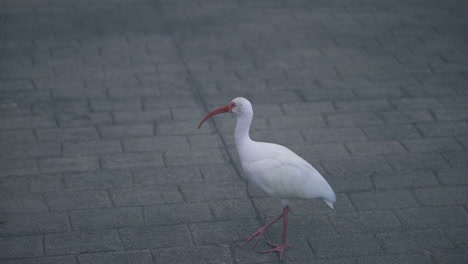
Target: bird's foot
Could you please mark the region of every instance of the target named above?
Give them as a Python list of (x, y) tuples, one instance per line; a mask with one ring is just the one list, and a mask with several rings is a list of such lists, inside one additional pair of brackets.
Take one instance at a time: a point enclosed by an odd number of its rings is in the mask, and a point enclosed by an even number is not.
[(246, 238), (244, 242), (241, 246), (243, 246), (250, 242), (250, 241), (256, 237), (258, 237), (254, 245), (254, 247), (258, 244), (262, 236), (264, 236), (267, 240), (268, 238), (266, 232), (268, 226), (264, 226), (258, 230), (252, 235), (250, 237)]
[(260, 253), (266, 253), (278, 251), (279, 253), (280, 251), (279, 260), (282, 260), (283, 255), (286, 248), (287, 247), (292, 247), (292, 245), (285, 244), (279, 245), (274, 244), (270, 243), (267, 242), (267, 244), (275, 248), (272, 249), (259, 252)]

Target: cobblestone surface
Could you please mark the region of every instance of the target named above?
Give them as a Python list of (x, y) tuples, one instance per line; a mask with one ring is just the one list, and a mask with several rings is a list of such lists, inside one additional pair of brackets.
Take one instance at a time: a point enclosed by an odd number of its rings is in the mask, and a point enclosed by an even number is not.
[[(283, 263), (468, 263), (468, 6), (465, 1), (337, 0), (323, 1), (301, 0), (0, 0), (0, 262), (7, 264), (34, 263), (278, 263), (276, 254), (256, 254), (269, 247), (262, 243), (256, 248), (240, 246), (242, 240), (281, 211), (280, 205), (247, 182), (241, 172), (233, 140), (234, 119), (226, 115), (207, 122), (201, 130), (196, 129), (199, 121), (208, 111), (225, 104), (235, 97), (244, 96), (253, 103), (255, 115), (251, 133), (254, 140), (275, 142), (291, 148), (309, 161), (325, 175), (337, 193), (336, 209), (332, 211), (320, 201), (296, 201), (291, 207), (289, 242), (295, 246), (284, 255)], [(274, 225), (269, 232), (272, 242), (280, 241), (281, 225)]]

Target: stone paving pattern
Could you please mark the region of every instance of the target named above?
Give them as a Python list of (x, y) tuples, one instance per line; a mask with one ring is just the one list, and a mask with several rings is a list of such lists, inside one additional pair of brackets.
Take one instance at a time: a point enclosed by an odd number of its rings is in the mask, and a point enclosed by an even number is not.
[[(322, 172), (336, 191), (338, 200), (333, 211), (320, 201), (296, 201), (291, 207), (289, 242), (296, 247), (286, 251), (283, 263), (468, 263), (468, 6), (466, 1), (401, 0), (198, 0), (0, 0), (0, 262), (5, 264), (34, 263), (65, 264), (110, 263), (278, 263), (277, 254), (256, 254), (269, 247), (262, 242), (257, 248), (240, 247), (242, 240), (281, 211), (281, 206), (246, 181), (240, 168), (233, 140), (234, 116), (218, 116), (197, 131), (197, 124), (205, 114), (241, 95), (253, 102), (255, 114), (251, 135), (255, 140), (279, 143), (297, 152)], [(282, 224), (276, 224), (269, 232), (272, 242), (280, 242)]]

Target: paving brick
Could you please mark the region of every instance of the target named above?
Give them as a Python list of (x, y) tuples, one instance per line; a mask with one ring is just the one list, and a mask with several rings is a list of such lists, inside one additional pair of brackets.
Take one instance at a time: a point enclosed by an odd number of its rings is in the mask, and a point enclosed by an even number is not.
[(464, 122), (429, 122), (425, 123), (416, 124), (416, 126), (421, 133), (425, 136), (430, 137), (441, 137), (462, 136), (468, 134), (468, 124)]
[(79, 258), (80, 263), (84, 264), (101, 263), (105, 264), (106, 263), (120, 264), (127, 263), (150, 264), (154, 264), (153, 258), (149, 250), (137, 250), (135, 251), (121, 251), (104, 253), (88, 254), (83, 254), (79, 255), (78, 260)]
[(178, 121), (191, 120), (202, 120), (202, 119), (206, 114), (202, 109), (198, 108), (181, 108), (177, 107), (171, 109), (171, 112), (174, 118), (174, 120)]
[(48, 78), (34, 79), (34, 83), (37, 88), (41, 90), (58, 89), (65, 87), (74, 88), (83, 88), (84, 86), (83, 82), (80, 78), (64, 77), (61, 77), (57, 78)]
[(466, 204), (466, 198), (468, 190), (465, 186), (458, 186), (456, 187), (444, 187), (434, 188), (436, 187), (424, 188), (418, 189), (414, 191), (416, 198), (420, 201), (425, 205), (431, 205), (435, 206), (442, 205), (461, 205)]
[(99, 169), (99, 163), (97, 157), (82, 157), (78, 156), (76, 157), (71, 157), (49, 158), (44, 158), (38, 160), (39, 167), (41, 172), (46, 173), (54, 173), (69, 172), (92, 171)]
[(351, 172), (352, 173), (344, 172), (338, 172), (327, 174), (322, 174), (328, 182), (332, 187), (335, 192), (345, 192), (356, 191), (371, 190), (373, 189), (372, 182), (370, 176), (374, 173), (370, 172), (361, 172), (357, 173)]
[(160, 167), (164, 166), (163, 158), (160, 153), (156, 153), (150, 152), (152, 153), (126, 153), (107, 155), (101, 157), (101, 163), (103, 168), (112, 170), (117, 169), (140, 168), (156, 167)]
[(436, 109), (434, 110), (433, 110), (436, 120), (445, 121), (467, 121), (468, 111), (467, 109)]
[(136, 124), (134, 125), (124, 125), (104, 126), (98, 127), (99, 133), (103, 139), (117, 139), (124, 138), (152, 136), (153, 134), (153, 129), (154, 129), (152, 124)]
[(437, 250), (441, 250), (449, 248), (453, 248), (453, 244), (448, 238), (448, 237), (438, 230), (420, 230), (418, 231), (398, 232), (377, 234), (377, 238), (381, 241), (386, 252), (393, 253), (405, 253), (409, 254), (414, 253), (418, 253), (420, 254), (428, 251)]
[(196, 135), (188, 136), (188, 140), (191, 148), (193, 149), (214, 148), (222, 149), (224, 146), (223, 142), (220, 136), (219, 135), (209, 134), (202, 134), (200, 135)]
[(84, 99), (91, 98), (103, 98), (107, 97), (107, 92), (105, 88), (100, 88), (102, 87), (97, 88), (69, 87), (66, 86), (58, 88), (53, 88), (51, 91), (53, 99), (60, 100), (76, 100), (86, 98)]
[(110, 88), (118, 86), (123, 86), (130, 87), (138, 84), (138, 81), (135, 76), (126, 74), (122, 74), (118, 75), (115, 75), (111, 77), (113, 78), (98, 76), (92, 76), (92, 75), (85, 78), (85, 84), (87, 88)]
[(119, 229), (119, 232), (122, 243), (125, 249), (150, 249), (171, 247), (175, 245), (180, 246), (190, 246), (191, 244), (190, 233), (188, 229), (185, 225), (171, 225), (169, 229), (168, 226), (160, 226), (140, 227)]
[(350, 151), (352, 155), (380, 155), (389, 154), (406, 153), (406, 151), (398, 141), (370, 141), (368, 142), (354, 142), (346, 143), (346, 145)]
[(452, 167), (459, 168), (463, 168), (468, 167), (468, 152), (458, 151), (456, 152), (447, 152), (443, 153), (443, 155), (450, 164)]
[(47, 203), (51, 210), (58, 211), (80, 209), (94, 208), (98, 208), (111, 207), (112, 205), (107, 192), (103, 191), (72, 191), (68, 192), (54, 192), (45, 194)]
[(227, 153), (218, 149), (206, 149), (202, 151), (195, 150), (197, 151), (172, 151), (164, 153), (164, 158), (166, 165), (170, 167), (175, 166), (203, 165), (214, 164), (225, 164), (227, 158)]
[(367, 234), (349, 234), (347, 235), (333, 236), (310, 238), (308, 240), (312, 249), (319, 258), (353, 257), (371, 255), (379, 254), (383, 253), (378, 241), (372, 236)]
[(246, 237), (250, 236), (250, 232), (255, 232), (260, 226), (256, 220), (250, 219), (240, 219), (238, 220), (234, 220), (219, 222), (195, 223), (190, 225), (190, 229), (196, 245), (218, 244), (232, 242), (239, 243)]
[(115, 123), (120, 124), (138, 124), (142, 123), (146, 124), (152, 122), (158, 121), (159, 122), (164, 121), (168, 121), (172, 119), (169, 109), (160, 109), (156, 110), (135, 111), (115, 112), (112, 113)]
[(372, 181), (377, 189), (391, 189), (406, 188), (421, 187), (438, 186), (439, 183), (435, 175), (432, 171), (428, 170), (397, 170), (399, 171), (383, 172), (376, 172), (371, 175)]
[(418, 122), (423, 122), (432, 121), (434, 120), (430, 112), (426, 110), (403, 110), (399, 111), (390, 111), (378, 112), (377, 115), (387, 124), (406, 124)]
[(32, 82), (25, 80), (17, 80), (13, 81), (5, 81), (0, 82), (0, 89), (1, 91), (6, 90), (33, 90), (34, 88)]
[(429, 138), (425, 139), (421, 139), (403, 140), (402, 143), (409, 151), (414, 153), (421, 152), (436, 152), (457, 151), (463, 149), (461, 145), (453, 138)]
[(139, 207), (123, 207), (119, 208), (110, 208), (96, 209), (78, 210), (69, 212), (71, 224), (74, 230), (102, 229), (109, 228), (119, 228), (126, 227), (139, 226), (143, 225), (143, 218), (142, 209)]
[(396, 154), (387, 156), (389, 161), (392, 165), (394, 167), (398, 170), (413, 169), (431, 169), (448, 168), (449, 166), (448, 164), (442, 156), (436, 153), (432, 153), (427, 153), (403, 154)]
[[(349, 100), (356, 99), (356, 96), (350, 88), (338, 87), (340, 88), (333, 87), (329, 87), (326, 85), (328, 87), (321, 87), (324, 84), (319, 84), (320, 87), (317, 87), (312, 86), (305, 90), (301, 90), (301, 95), (305, 100), (310, 101), (325, 100), (329, 101), (334, 100)], [(291, 76), (290, 69), (288, 69), (288, 74), (289, 78), (295, 78)]]
[(447, 207), (443, 208), (433, 207), (427, 208), (409, 208), (405, 209), (395, 210), (395, 213), (398, 217), (404, 226), (410, 230), (422, 228), (435, 228), (450, 227), (463, 226), (468, 219), (468, 213), (461, 207)]
[(464, 185), (468, 183), (468, 177), (465, 176), (468, 175), (468, 169), (462, 168), (456, 168), (454, 169), (441, 169), (436, 171), (437, 177), (443, 184), (452, 185)]
[[(282, 104), (281, 107), (287, 115), (306, 114), (326, 113), (327, 112), (335, 112), (335, 108), (331, 102), (325, 101), (317, 101), (319, 102), (297, 103), (290, 103)], [(257, 117), (257, 112), (256, 115)]]
[(229, 165), (209, 164), (210, 165), (206, 165), (200, 166), (200, 171), (203, 178), (206, 182), (228, 181), (239, 180), (239, 176), (234, 167), (233, 167)]
[(457, 137), (458, 140), (462, 145), (465, 149), (468, 149), (468, 136), (464, 136), (462, 137)]
[(51, 128), (58, 127), (54, 118), (50, 116), (9, 116), (0, 118), (0, 126), (3, 129), (12, 129), (33, 128)]
[(78, 127), (74, 128), (70, 128), (48, 129), (35, 129), (39, 141), (68, 141), (91, 140), (95, 140), (99, 138), (99, 135), (94, 127)]
[(191, 203), (189, 204), (185, 203), (181, 204), (165, 204), (150, 206), (144, 206), (144, 213), (145, 221), (146, 225), (152, 225), (185, 224), (209, 221), (213, 219), (212, 215), (207, 204), (199, 203)]
[(0, 207), (2, 212), (7, 213), (26, 213), (47, 212), (48, 208), (43, 199), (41, 195), (37, 194), (24, 193), (20, 193), (12, 195), (6, 193), (2, 193), (0, 201)]
[(156, 109), (160, 108), (177, 107), (196, 107), (197, 103), (194, 97), (192, 96), (167, 96), (163, 97), (148, 97), (144, 99), (144, 103), (145, 109)]
[(19, 213), (5, 215), (0, 217), (2, 224), (0, 227), (0, 234), (5, 235), (17, 235), (50, 233), (61, 232), (66, 232), (70, 230), (70, 227), (67, 215), (64, 213), (55, 213), (47, 212), (45, 213), (35, 213), (29, 214)]
[(100, 125), (108, 125), (112, 124), (112, 119), (110, 113), (103, 112), (105, 113), (89, 113), (85, 114), (67, 113), (63, 113), (57, 114), (57, 119), (60, 127), (80, 127)]
[(175, 203), (179, 203), (183, 202), (183, 198), (176, 186), (166, 186), (165, 188), (159, 187), (139, 187), (123, 189), (115, 189), (110, 191), (111, 196), (113, 200), (117, 206), (130, 206), (145, 205), (158, 204)]
[(0, 253), (0, 259), (28, 258), (35, 257), (40, 257), (44, 255), (43, 248), (43, 241), (42, 236), (0, 236), (0, 245), (2, 249)]
[(66, 188), (70, 190), (104, 190), (108, 189), (125, 187), (129, 187), (133, 185), (132, 176), (131, 171), (106, 171), (102, 172), (78, 173), (69, 174), (65, 174), (63, 181)]
[(122, 148), (120, 142), (114, 140), (104, 141), (93, 141), (71, 142), (66, 142), (62, 144), (63, 156), (95, 156), (103, 154), (116, 153), (121, 152)]
[(354, 158), (334, 159), (330, 159), (322, 160), (321, 163), (324, 166), (325, 170), (331, 174), (341, 175), (348, 174), (369, 174), (373, 172), (380, 171), (390, 171), (391, 168), (386, 159), (381, 156), (375, 155), (373, 156), (363, 156)]
[(466, 96), (450, 96), (448, 97), (440, 97), (439, 100), (445, 107), (450, 108), (464, 108), (468, 106), (467, 99), (468, 101), (468, 97)]
[(31, 175), (25, 176), (21, 178), (21, 182), (27, 187), (29, 192), (44, 192), (63, 191), (65, 187), (64, 186), (62, 175), (58, 174), (43, 174), (39, 175)]
[(139, 98), (133, 97), (134, 98), (130, 98), (112, 99), (113, 100), (106, 99), (102, 99), (90, 100), (90, 106), (92, 110), (93, 111), (97, 112), (108, 111), (134, 111), (141, 110), (142, 106), (142, 104)]
[(438, 98), (400, 98), (398, 99), (392, 99), (391, 102), (398, 110), (402, 110), (413, 109), (413, 110), (420, 109), (432, 109), (443, 108), (443, 105), (436, 99)]
[(21, 143), (28, 143), (36, 141), (33, 131), (34, 130), (25, 129), (21, 129), (23, 130), (6, 130), (0, 131), (0, 142)]
[(32, 104), (32, 111), (34, 114), (41, 115), (61, 113), (85, 113), (89, 112), (88, 102), (84, 100), (52, 100), (54, 101), (49, 101), (37, 102)]
[(0, 193), (10, 193), (27, 192), (28, 190), (28, 186), (22, 182), (20, 177), (16, 176), (7, 176), (5, 177), (1, 177), (0, 180)]
[(330, 127), (354, 127), (368, 125), (380, 125), (384, 123), (374, 113), (366, 112), (350, 112), (346, 113), (326, 114), (326, 121)]
[(183, 150), (189, 150), (189, 142), (185, 136), (166, 136), (164, 137), (145, 137), (124, 139), (123, 141), (124, 148), (126, 152), (156, 151), (161, 151), (178, 149)]
[(44, 241), (45, 245), (45, 250), (48, 256), (85, 253), (110, 251), (123, 250), (123, 247), (116, 230), (108, 229), (103, 229), (101, 230), (77, 231), (65, 233), (47, 234), (46, 233)]
[(224, 263), (228, 264), (232, 263), (231, 251), (228, 245), (219, 245), (198, 246), (194, 247), (177, 247), (165, 249), (161, 249), (152, 251), (156, 262), (159, 263), (191, 263), (195, 260), (200, 263)]
[(338, 232), (342, 234), (353, 233), (362, 233), (375, 232), (396, 230), (400, 230), (402, 227), (398, 219), (393, 212), (389, 211), (366, 211), (364, 212), (338, 212), (330, 216), (330, 221)]
[(318, 114), (309, 114), (305, 115), (295, 114), (296, 115), (282, 116), (276, 116), (268, 118), (267, 121), (270, 128), (275, 129), (287, 129), (293, 127), (300, 128), (321, 127), (325, 127), (325, 122), (322, 116)]
[[(191, 121), (186, 121), (170, 122), (160, 123), (156, 124), (156, 134), (159, 135), (182, 135), (193, 134), (196, 130), (196, 128), (198, 124), (198, 120), (189, 120)], [(207, 128), (204, 128), (203, 132), (206, 132)], [(212, 131), (210, 128), (210, 132)]]
[(458, 228), (452, 228), (445, 230), (445, 232), (446, 234), (457, 248), (466, 248), (466, 246), (468, 243), (467, 235), (467, 231), (466, 228), (462, 227)]
[(133, 175), (134, 183), (139, 186), (158, 185), (174, 185), (187, 183), (198, 182), (202, 182), (203, 180), (202, 176), (198, 168), (195, 168), (191, 166), (177, 166), (179, 167), (163, 168), (148, 169), (140, 170), (134, 170)]
[(235, 200), (231, 200), (215, 201), (212, 203), (210, 203), (210, 208), (213, 213), (215, 219), (218, 220), (243, 219), (244, 218), (255, 218), (256, 214), (255, 210), (252, 204), (249, 200), (241, 199), (237, 199)]
[(241, 182), (216, 182), (212, 183), (207, 183), (199, 184), (201, 183), (187, 185), (189, 184), (180, 185), (182, 192), (188, 201), (193, 202), (203, 202), (224, 200), (235, 199), (239, 199), (246, 198), (247, 196), (245, 183)]
[[(112, 87), (108, 88), (108, 93), (110, 98), (115, 99), (120, 99), (132, 97), (149, 97), (160, 96), (161, 94), (159, 88), (155, 87), (151, 87), (133, 86), (131, 90), (127, 87), (120, 87), (116, 86), (118, 87)], [(125, 107), (126, 108), (130, 106)]]
[(421, 263), (430, 263), (432, 258), (428, 255), (410, 254), (401, 254), (397, 255), (393, 254), (391, 255), (369, 256), (363, 257), (359, 257), (357, 260), (359, 264), (385, 263), (399, 263), (404, 264)]
[(392, 209), (412, 207), (419, 206), (416, 200), (410, 191), (404, 190), (392, 190), (390, 191), (376, 191), (356, 193), (351, 193), (351, 199), (354, 205), (360, 210)]
[(15, 143), (17, 144), (10, 144), (0, 145), (0, 158), (6, 158), (4, 159), (13, 158), (17, 159), (20, 158), (27, 158), (32, 157), (36, 158), (56, 156), (60, 156), (61, 152), (60, 143), (45, 143), (25, 144), (21, 144)]
[(446, 250), (442, 252), (438, 252), (435, 254), (435, 258), (438, 264), (439, 263), (445, 263), (462, 264), (466, 262), (466, 251), (465, 253), (463, 249), (461, 250)]
[(58, 256), (56, 257), (52, 257), (32, 258), (26, 258), (7, 260), (2, 260), (2, 263), (9, 264), (77, 264), (76, 260), (74, 256)]
[(341, 101), (335, 102), (335, 104), (337, 111), (348, 111), (352, 112), (357, 111), (355, 112), (365, 111), (363, 112), (372, 111), (380, 111), (393, 110), (393, 108), (389, 102), (388, 100), (381, 99), (379, 100), (361, 100), (345, 101)]
[(366, 138), (365, 134), (363, 133), (361, 129), (357, 128), (314, 128), (310, 129), (305, 129), (302, 133), (307, 141), (312, 143), (327, 142), (339, 142), (356, 141), (365, 140)]
[(416, 128), (411, 124), (404, 124), (402, 125), (396, 125), (374, 126), (362, 127), (362, 129), (367, 136), (369, 140), (398, 140), (405, 139), (420, 138), (421, 136)]

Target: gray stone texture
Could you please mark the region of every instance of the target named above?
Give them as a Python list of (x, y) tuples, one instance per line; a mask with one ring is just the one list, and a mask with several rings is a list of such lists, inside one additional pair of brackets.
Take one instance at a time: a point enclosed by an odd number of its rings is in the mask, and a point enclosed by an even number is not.
[[(231, 264), (278, 263), (277, 253), (257, 254), (269, 248), (262, 240), (256, 248), (240, 245), (244, 239), (281, 212), (281, 204), (247, 181), (242, 172), (233, 137), (236, 117), (228, 115), (216, 116), (198, 130), (197, 125), (208, 112), (240, 95), (252, 101), (255, 113), (251, 133), (252, 139), (285, 145), (307, 160), (323, 174), (338, 195), (334, 211), (320, 201), (292, 201), (288, 242), (295, 246), (287, 249), (282, 263), (353, 264), (378, 263), (467, 263), (468, 182), (468, 6), (463, 1), (287, 0), (150, 0), (89, 1), (68, 0), (0, 0), (0, 264), (169, 263), (227, 263)], [(282, 226), (280, 222), (269, 229), (269, 242), (280, 243)]]

